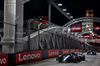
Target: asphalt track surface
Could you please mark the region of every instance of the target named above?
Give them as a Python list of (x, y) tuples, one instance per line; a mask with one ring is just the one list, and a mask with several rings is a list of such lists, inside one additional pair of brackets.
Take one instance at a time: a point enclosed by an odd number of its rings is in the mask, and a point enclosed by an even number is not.
[(39, 61), (32, 62), (18, 65), (16, 66), (100, 66), (100, 53), (97, 53), (97, 55), (86, 55), (86, 53), (83, 54), (86, 56), (86, 60), (81, 62), (75, 63), (60, 63), (56, 61), (56, 58), (52, 58)]

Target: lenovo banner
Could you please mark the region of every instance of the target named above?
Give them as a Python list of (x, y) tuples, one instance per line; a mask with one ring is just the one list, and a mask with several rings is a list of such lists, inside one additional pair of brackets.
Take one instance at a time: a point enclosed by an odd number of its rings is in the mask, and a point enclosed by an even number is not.
[(90, 38), (90, 35), (83, 35), (83, 38)]
[(82, 30), (82, 23), (78, 23), (71, 25), (71, 32), (81, 32)]
[(62, 55), (70, 54), (69, 53), (69, 49), (62, 49)]
[(32, 61), (41, 60), (42, 58), (42, 51), (28, 51), (30, 52), (25, 52), (16, 54), (16, 64), (18, 64), (28, 61)]
[(70, 49), (71, 53), (76, 51), (75, 50), (75, 49)]
[(76, 52), (79, 52), (79, 49), (76, 49)]
[(100, 32), (100, 23), (98, 22), (94, 22), (93, 25), (94, 32), (97, 32), (95, 33)]
[(100, 30), (100, 26), (94, 26), (94, 30)]
[(83, 29), (80, 27), (71, 27), (71, 31), (81, 31)]
[(80, 52), (82, 52), (82, 49), (80, 49)]
[(48, 58), (59, 56), (59, 49), (54, 49), (56, 50), (48, 50)]
[(8, 54), (0, 54), (0, 66), (8, 66)]

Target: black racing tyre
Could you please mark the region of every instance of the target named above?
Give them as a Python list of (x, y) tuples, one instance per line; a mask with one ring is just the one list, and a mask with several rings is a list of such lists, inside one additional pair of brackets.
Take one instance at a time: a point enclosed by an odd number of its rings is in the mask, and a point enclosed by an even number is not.
[(82, 61), (85, 61), (85, 55), (81, 55), (80, 57)]
[(64, 62), (68, 63), (71, 61), (67, 60)]
[(63, 55), (59, 55), (58, 59), (60, 63), (61, 62), (63, 61)]
[(75, 63), (77, 63), (77, 57), (76, 55), (73, 61)]
[(95, 54), (96, 56), (96, 53)]
[(62, 62), (62, 59), (60, 59), (59, 62)]
[(85, 56), (83, 54), (83, 61), (85, 61)]
[(89, 55), (89, 53), (86, 54)]
[(58, 57), (57, 56), (56, 61), (62, 62), (63, 59)]
[(96, 53), (93, 54), (96, 55)]
[(56, 61), (59, 61), (59, 57), (58, 58), (57, 56)]

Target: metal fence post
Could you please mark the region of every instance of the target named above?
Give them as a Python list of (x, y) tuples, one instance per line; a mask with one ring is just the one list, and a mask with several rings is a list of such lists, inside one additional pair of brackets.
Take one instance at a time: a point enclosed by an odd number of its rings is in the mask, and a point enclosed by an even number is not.
[(28, 46), (28, 50), (30, 50), (30, 23), (31, 23), (33, 19), (29, 19), (27, 23), (28, 33), (27, 31), (28, 35), (27, 37), (28, 41), (27, 42)]
[(41, 22), (38, 26), (38, 48), (40, 44), (40, 27), (42, 24)]

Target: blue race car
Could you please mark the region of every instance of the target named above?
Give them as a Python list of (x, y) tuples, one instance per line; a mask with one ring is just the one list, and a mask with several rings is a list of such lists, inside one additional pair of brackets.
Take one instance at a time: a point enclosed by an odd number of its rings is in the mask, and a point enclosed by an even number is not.
[(71, 54), (65, 56), (61, 55), (58, 55), (60, 56), (56, 58), (56, 61), (63, 62), (68, 62), (66, 63), (71, 62), (75, 62), (73, 63), (84, 61), (85, 59), (85, 55), (79, 55), (75, 53), (71, 53)]
[(93, 50), (91, 50), (87, 52), (87, 55), (96, 55), (96, 52)]

